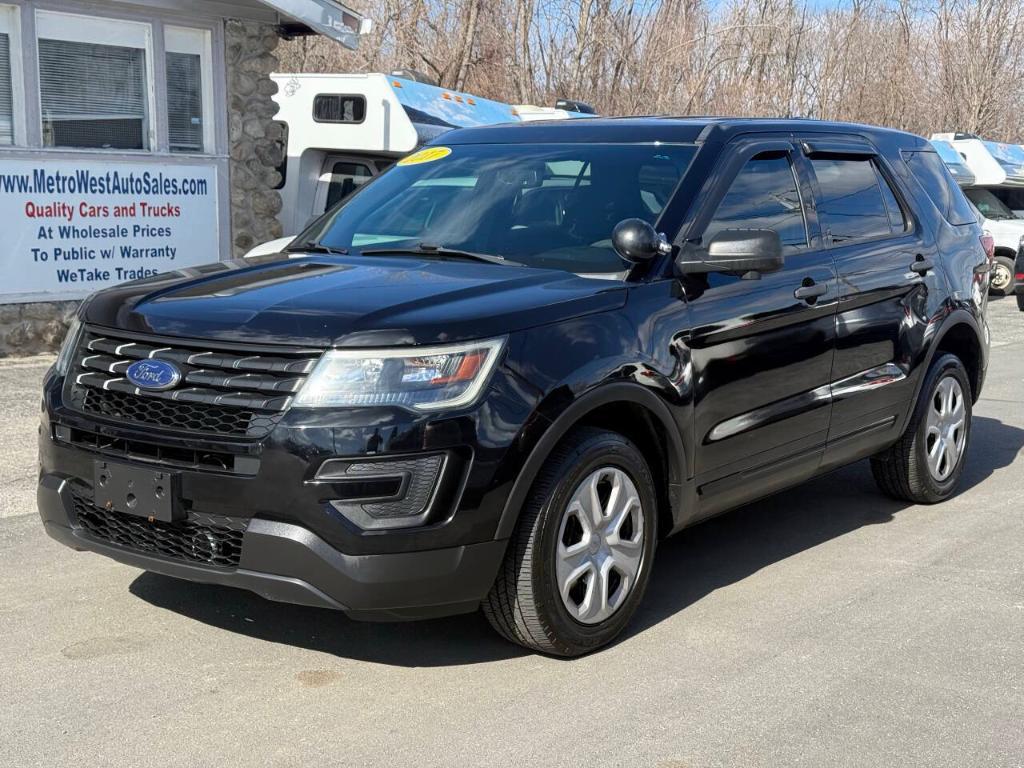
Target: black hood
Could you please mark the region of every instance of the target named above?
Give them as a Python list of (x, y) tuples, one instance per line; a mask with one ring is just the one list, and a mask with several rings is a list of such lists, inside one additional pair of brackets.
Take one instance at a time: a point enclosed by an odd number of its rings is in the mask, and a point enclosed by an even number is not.
[(295, 259), (278, 256), (262, 260), (224, 262), (166, 273), (101, 291), (88, 302), (83, 319), (88, 323), (135, 332), (201, 339), (324, 347), (423, 344), (484, 338), (622, 306), (627, 293), (621, 281), (586, 278), (562, 271), (407, 257), (306, 257)]

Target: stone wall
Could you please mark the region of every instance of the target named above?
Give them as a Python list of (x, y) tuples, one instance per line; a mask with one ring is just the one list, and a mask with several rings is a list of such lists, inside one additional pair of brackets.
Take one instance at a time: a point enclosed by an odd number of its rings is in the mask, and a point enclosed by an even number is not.
[(65, 336), (69, 324), (75, 315), (79, 302), (74, 301), (0, 305), (0, 357), (37, 354), (56, 351)]
[(280, 41), (275, 26), (256, 22), (228, 20), (226, 24), (226, 55), (228, 87), (232, 245), (234, 257), (241, 256), (255, 245), (281, 237), (283, 233), (277, 215), (281, 209), (281, 196), (274, 188), (281, 179), (277, 169), (282, 160), (280, 141), (283, 134), (282, 126), (272, 120), (279, 107), (271, 98), (277, 91), (277, 85), (268, 77), (279, 65), (273, 52)]

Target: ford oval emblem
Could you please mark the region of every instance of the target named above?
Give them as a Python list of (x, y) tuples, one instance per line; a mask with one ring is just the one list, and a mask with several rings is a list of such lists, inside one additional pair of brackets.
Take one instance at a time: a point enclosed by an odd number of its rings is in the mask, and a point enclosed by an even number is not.
[(137, 387), (149, 390), (164, 391), (175, 387), (182, 379), (181, 371), (172, 363), (157, 359), (147, 359), (134, 362), (127, 369), (125, 375), (128, 380)]

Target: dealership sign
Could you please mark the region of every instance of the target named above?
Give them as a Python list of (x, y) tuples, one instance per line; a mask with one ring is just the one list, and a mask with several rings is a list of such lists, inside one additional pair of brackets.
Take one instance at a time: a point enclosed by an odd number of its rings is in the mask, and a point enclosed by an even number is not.
[(0, 242), (0, 302), (80, 298), (102, 287), (219, 259), (218, 206), (215, 166), (152, 163), (92, 162), (0, 158), (0, 221), (4, 222)]

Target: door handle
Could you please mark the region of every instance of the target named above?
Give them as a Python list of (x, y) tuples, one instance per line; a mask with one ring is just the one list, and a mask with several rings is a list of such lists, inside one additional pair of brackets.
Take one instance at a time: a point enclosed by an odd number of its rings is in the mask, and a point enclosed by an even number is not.
[(806, 301), (811, 304), (819, 297), (825, 294), (828, 289), (827, 284), (815, 284), (811, 278), (805, 278), (804, 284), (797, 288), (793, 294), (796, 299)]
[(910, 270), (920, 275), (923, 275), (934, 268), (934, 263), (929, 259), (923, 258), (922, 256), (918, 255), (917, 259), (910, 265)]

